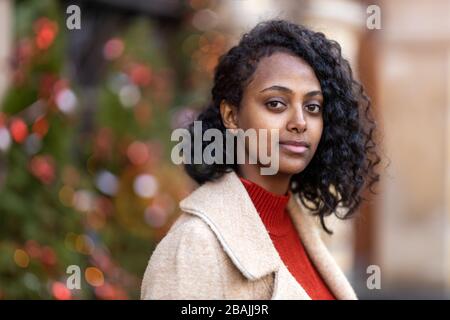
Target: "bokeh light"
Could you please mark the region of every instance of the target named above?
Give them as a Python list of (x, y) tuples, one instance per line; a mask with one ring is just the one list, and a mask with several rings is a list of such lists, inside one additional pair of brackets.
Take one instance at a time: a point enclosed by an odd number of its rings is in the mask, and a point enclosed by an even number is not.
[(9, 132), (7, 128), (3, 127), (0, 127), (0, 151), (2, 151), (4, 152), (8, 150), (11, 144), (11, 137)]
[(16, 118), (11, 121), (10, 125), (10, 129), (12, 137), (15, 142), (20, 143), (24, 142), (28, 134), (28, 129), (26, 124), (23, 120), (19, 118)]
[(42, 263), (46, 265), (51, 266), (55, 265), (57, 261), (56, 255), (53, 249), (54, 248), (52, 248), (48, 246), (44, 246), (42, 249), (41, 255), (41, 259)]
[(53, 21), (45, 17), (44, 17), (37, 20), (34, 25), (34, 28), (36, 36), (36, 46), (40, 49), (45, 50), (51, 46), (58, 32), (58, 28), (57, 24)]
[(103, 272), (99, 269), (95, 267), (87, 267), (85, 271), (85, 278), (87, 282), (91, 285), (95, 287), (99, 287), (103, 285), (104, 283), (104, 277)]
[(27, 253), (31, 258), (40, 259), (42, 254), (42, 249), (40, 245), (37, 241), (30, 239), (29, 241), (28, 239), (25, 245), (25, 249)]
[(135, 193), (139, 196), (143, 198), (149, 198), (153, 197), (156, 193), (158, 189), (158, 183), (156, 179), (153, 175), (147, 174), (141, 174), (136, 177), (133, 185)]
[(59, 91), (56, 96), (56, 103), (59, 109), (64, 113), (69, 114), (73, 113), (76, 109), (77, 103), (77, 98), (75, 94), (72, 90), (68, 89), (64, 89), (60, 91)]
[(28, 255), (24, 250), (20, 249), (16, 249), (14, 253), (14, 260), (17, 265), (22, 268), (27, 268), (29, 264), (30, 260), (30, 259)]
[(52, 293), (55, 299), (60, 300), (70, 300), (72, 295), (71, 296), (71, 291), (61, 282), (54, 282), (52, 285)]
[(43, 184), (48, 184), (52, 183), (55, 177), (55, 166), (53, 158), (49, 155), (37, 155), (32, 158), (30, 162), (30, 169), (33, 175), (40, 180)]
[(24, 144), (26, 152), (30, 155), (34, 155), (38, 153), (40, 151), (42, 144), (42, 142), (41, 137), (34, 133), (27, 137)]
[(79, 190), (75, 192), (73, 199), (73, 204), (76, 209), (82, 212), (86, 212), (93, 209), (94, 203), (94, 196), (92, 192), (87, 190)]
[(37, 118), (32, 127), (32, 131), (40, 137), (42, 138), (43, 137), (47, 134), (49, 128), (49, 124), (47, 120), (45, 115), (42, 115)]
[(71, 186), (65, 185), (59, 190), (58, 196), (59, 195), (60, 202), (63, 204), (67, 207), (68, 207), (72, 206), (73, 202), (74, 194), (75, 194), (74, 190)]
[(123, 41), (119, 38), (112, 38), (107, 41), (104, 46), (103, 53), (105, 59), (110, 60), (114, 60), (118, 58), (123, 54), (124, 50), (124, 45)]
[(113, 196), (117, 193), (118, 185), (118, 180), (116, 176), (110, 172), (106, 170), (101, 170), (98, 174), (96, 178), (96, 185), (99, 190), (105, 194), (112, 196)]
[(122, 87), (119, 92), (119, 97), (121, 102), (123, 106), (128, 108), (134, 106), (140, 101), (141, 97), (141, 93), (139, 89), (136, 85), (132, 84), (129, 84)]
[(131, 143), (127, 149), (127, 155), (131, 163), (137, 166), (145, 164), (149, 159), (150, 155), (150, 152), (148, 147), (145, 143), (137, 141), (136, 141), (132, 143)]

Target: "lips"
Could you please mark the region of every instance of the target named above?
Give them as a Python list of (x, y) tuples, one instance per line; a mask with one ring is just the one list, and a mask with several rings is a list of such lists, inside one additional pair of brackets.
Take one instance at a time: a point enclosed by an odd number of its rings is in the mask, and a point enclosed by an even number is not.
[(292, 152), (293, 153), (301, 154), (305, 152), (309, 149), (310, 145), (305, 141), (300, 141), (290, 140), (288, 141), (284, 141), (280, 142), (280, 146), (285, 149)]

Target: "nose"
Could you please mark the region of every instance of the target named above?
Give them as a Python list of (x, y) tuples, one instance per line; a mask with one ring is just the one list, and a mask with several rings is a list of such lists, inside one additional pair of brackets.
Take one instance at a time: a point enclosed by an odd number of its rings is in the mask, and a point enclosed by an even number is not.
[(292, 113), (292, 115), (288, 122), (287, 127), (288, 131), (300, 133), (303, 133), (306, 129), (306, 122), (304, 118), (303, 112), (303, 108), (301, 106), (300, 108), (296, 108)]

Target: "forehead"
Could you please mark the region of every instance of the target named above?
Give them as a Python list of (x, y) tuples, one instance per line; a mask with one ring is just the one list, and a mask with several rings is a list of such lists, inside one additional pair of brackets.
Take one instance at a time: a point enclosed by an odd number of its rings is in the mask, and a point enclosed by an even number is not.
[(320, 90), (320, 84), (311, 66), (303, 59), (297, 56), (282, 52), (276, 52), (270, 56), (261, 58), (251, 80), (248, 86), (249, 89), (263, 89), (275, 84), (287, 86), (294, 91), (299, 91), (303, 92), (316, 90)]

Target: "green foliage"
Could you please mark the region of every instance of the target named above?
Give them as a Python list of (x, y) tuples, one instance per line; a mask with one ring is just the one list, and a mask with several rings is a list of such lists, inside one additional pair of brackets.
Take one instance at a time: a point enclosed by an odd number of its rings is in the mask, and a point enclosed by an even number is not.
[[(14, 71), (21, 71), (24, 76), (20, 81), (13, 80), (11, 87), (3, 98), (0, 111), (6, 118), (6, 125), (10, 125), (12, 119), (23, 119), (27, 126), (27, 141), (14, 141), (6, 152), (0, 151), (0, 176), (5, 176), (4, 182), (0, 180), (0, 298), (46, 299), (61, 298), (60, 293), (53, 291), (53, 285), (59, 282), (65, 284), (67, 266), (79, 265), (83, 274), (82, 289), (70, 292), (71, 298), (139, 298), (140, 282), (150, 255), (163, 230), (176, 215), (175, 207), (185, 183), (177, 168), (163, 165), (169, 159), (172, 107), (174, 103), (182, 104), (189, 93), (167, 85), (170, 81), (164, 72), (173, 68), (158, 43), (150, 41), (155, 26), (144, 18), (137, 18), (125, 32), (115, 36), (124, 43), (125, 51), (122, 56), (110, 62), (103, 83), (96, 89), (97, 101), (93, 117), (94, 129), (84, 136), (80, 130), (86, 88), (77, 87), (75, 81), (67, 75), (65, 47), (67, 32), (64, 28), (64, 12), (55, 0), (35, 1), (15, 1), (14, 20), (16, 45), (25, 40), (31, 44), (33, 52), (25, 61), (20, 60)], [(168, 220), (164, 226), (145, 225), (145, 208), (151, 206), (155, 199), (142, 199), (133, 192), (133, 178), (141, 173), (154, 175), (159, 181), (158, 195), (163, 195), (169, 202), (167, 209)], [(118, 92), (111, 88), (111, 80), (126, 73), (130, 82), (130, 67), (140, 64), (151, 71), (151, 84), (133, 84), (141, 94), (138, 105), (125, 108)], [(58, 25), (56, 38), (48, 49), (39, 49), (35, 47), (36, 21), (44, 17)], [(56, 85), (62, 79), (77, 98), (78, 104), (76, 114), (67, 114), (58, 109), (55, 98), (58, 93)], [(140, 165), (130, 160), (126, 149), (135, 141), (141, 142), (149, 148), (150, 160)], [(114, 194), (107, 194), (99, 189), (96, 179), (104, 169), (117, 177), (118, 191)], [(108, 284), (110, 296), (101, 293), (102, 286), (96, 287), (83, 276), (88, 266), (99, 269), (104, 277), (103, 290)], [(39, 117), (44, 117), (48, 124), (48, 130), (38, 137), (38, 147), (32, 148), (29, 141)], [(90, 206), (86, 211), (77, 204), (80, 194), (88, 195)], [(184, 57), (182, 64), (190, 65), (189, 57)], [(173, 184), (174, 177), (180, 180)]]

